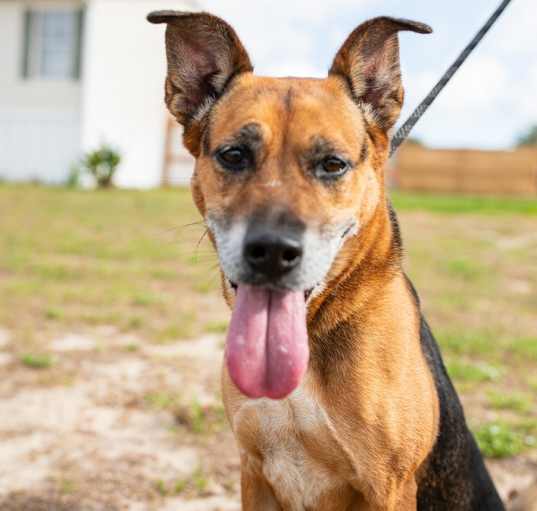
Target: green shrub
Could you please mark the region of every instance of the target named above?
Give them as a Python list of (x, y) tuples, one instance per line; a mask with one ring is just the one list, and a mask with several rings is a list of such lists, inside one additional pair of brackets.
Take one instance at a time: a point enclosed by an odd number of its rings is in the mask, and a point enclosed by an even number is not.
[(108, 145), (103, 145), (98, 149), (87, 153), (82, 159), (80, 163), (80, 171), (90, 174), (94, 179), (98, 188), (108, 188), (113, 186), (113, 178), (121, 159), (120, 154)]

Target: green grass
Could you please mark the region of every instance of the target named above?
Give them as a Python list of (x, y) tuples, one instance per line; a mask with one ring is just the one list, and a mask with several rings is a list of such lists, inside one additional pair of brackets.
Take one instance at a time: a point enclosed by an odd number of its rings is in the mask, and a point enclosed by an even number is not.
[(194, 401), (187, 405), (182, 405), (175, 408), (174, 413), (177, 422), (191, 432), (198, 435), (220, 432), (225, 426), (226, 420), (223, 406), (219, 405), (201, 405), (198, 401)]
[[(139, 191), (117, 190), (99, 192), (2, 184), (0, 188), (0, 327), (10, 330), (21, 364), (33, 369), (52, 367), (55, 361), (47, 352), (47, 342), (63, 333), (89, 330), (106, 324), (136, 339), (123, 350), (130, 357), (146, 342), (168, 343), (197, 337), (208, 332), (225, 337), (229, 312), (220, 296), (220, 282), (216, 258), (206, 236), (197, 249), (204, 230), (187, 189)], [(405, 266), (420, 295), (424, 312), (441, 346), (446, 364), (458, 390), (478, 406), (465, 410), (468, 417), (478, 425), (493, 414), (500, 423), (535, 416), (537, 403), (530, 396), (537, 391), (537, 335), (537, 242), (532, 236), (537, 230), (537, 200), (508, 198), (457, 197), (396, 193), (392, 197), (400, 218), (406, 254)], [(225, 421), (222, 408), (182, 402), (174, 393), (160, 391), (146, 397), (146, 406), (171, 412), (177, 420), (179, 432), (202, 435), (220, 430)], [(502, 427), (481, 433), (491, 447), (489, 452), (508, 450), (516, 443)], [(42, 382), (63, 378), (59, 368), (28, 374)], [(526, 432), (518, 421), (510, 430), (524, 438), (535, 435), (529, 424)], [(165, 490), (174, 494), (173, 484), (168, 483)]]
[(158, 493), (163, 497), (168, 496), (169, 493), (168, 486), (165, 481), (161, 480), (157, 480), (156, 482), (155, 480), (155, 488)]
[(483, 425), (474, 431), (475, 436), (479, 446), (485, 456), (493, 458), (503, 458), (517, 455), (526, 450), (536, 446), (536, 440), (534, 435), (529, 433), (524, 427), (519, 427), (502, 422), (495, 421)]
[(508, 410), (519, 413), (527, 413), (532, 411), (533, 407), (533, 403), (531, 398), (528, 394), (512, 393), (507, 394), (502, 392), (494, 391), (489, 391), (488, 398), (489, 405), (494, 409), (499, 410)]
[(151, 393), (145, 396), (145, 401), (151, 408), (159, 410), (167, 410), (172, 408), (178, 405), (179, 401), (179, 397), (178, 395), (166, 392), (154, 392), (156, 393)]
[(395, 209), (401, 211), (424, 211), (436, 213), (463, 214), (479, 214), (494, 215), (515, 214), (537, 216), (537, 199), (523, 198), (492, 197), (460, 196), (402, 192), (395, 192), (391, 192), (391, 196)]
[(157, 410), (165, 410), (171, 412), (174, 416), (177, 423), (192, 433), (199, 435), (218, 432), (224, 428), (225, 424), (225, 413), (222, 405), (202, 405), (195, 400), (186, 404), (179, 394), (173, 393), (166, 390), (147, 394), (144, 398), (146, 405), (150, 408)]
[(188, 491), (190, 494), (199, 495), (205, 494), (209, 484), (209, 480), (202, 467), (198, 467), (188, 478), (169, 481), (167, 482), (161, 479), (155, 481), (154, 486), (158, 494), (163, 497), (180, 495)]
[(217, 334), (221, 334), (226, 332), (228, 328), (228, 321), (212, 321), (207, 324), (207, 330), (208, 332)]
[(207, 323), (218, 321), (226, 305), (208, 310), (204, 306), (207, 294), (215, 292), (219, 286), (218, 270), (214, 266), (216, 260), (206, 239), (196, 248), (204, 228), (192, 203), (189, 191), (185, 189), (141, 191), (115, 190), (99, 192), (28, 186), (0, 185), (0, 325), (15, 330), (25, 328), (44, 335), (56, 329), (115, 324), (125, 331), (134, 331), (151, 339), (164, 342), (199, 335), (206, 331), (205, 324), (196, 318), (196, 311), (203, 309)]
[(76, 492), (78, 486), (76, 482), (70, 479), (66, 478), (62, 478), (58, 483), (59, 489), (62, 495), (68, 495), (72, 494)]
[(54, 364), (54, 360), (51, 355), (47, 354), (34, 354), (26, 353), (28, 354), (23, 354), (20, 358), (21, 363), (25, 366), (32, 369), (46, 369), (50, 368)]
[(448, 260), (446, 264), (446, 270), (448, 274), (454, 277), (466, 280), (470, 280), (475, 281), (479, 279), (483, 274), (483, 268), (478, 263), (468, 259), (455, 259), (451, 260)]
[[(453, 327), (445, 331), (438, 329), (436, 336), (443, 350), (447, 353), (453, 354), (458, 356), (462, 355), (482, 357), (486, 357), (491, 353), (491, 345), (495, 347), (496, 340), (492, 334), (488, 332), (471, 332), (458, 330)], [(492, 352), (495, 353), (495, 348)]]
[(48, 308), (45, 312), (45, 317), (50, 320), (59, 320), (63, 319), (63, 312), (62, 310), (57, 308), (51, 307), (52, 308)]
[(200, 466), (193, 475), (192, 480), (195, 488), (199, 494), (205, 493), (209, 483), (209, 481), (202, 468)]
[(496, 381), (500, 378), (501, 372), (497, 367), (481, 362), (469, 362), (459, 359), (448, 361), (447, 368), (449, 375), (456, 381), (464, 383), (476, 383)]
[(529, 337), (527, 338), (515, 339), (510, 342), (508, 346), (508, 350), (512, 353), (524, 359), (532, 361), (537, 364), (537, 337)]

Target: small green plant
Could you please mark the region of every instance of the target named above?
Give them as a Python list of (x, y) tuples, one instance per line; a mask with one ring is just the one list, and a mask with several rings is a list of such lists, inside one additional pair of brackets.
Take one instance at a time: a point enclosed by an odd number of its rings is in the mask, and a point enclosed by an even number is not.
[(64, 315), (62, 310), (58, 308), (50, 307), (45, 311), (45, 315), (46, 319), (53, 320), (58, 320), (62, 319)]
[(205, 330), (210, 333), (221, 334), (226, 332), (228, 328), (228, 322), (226, 321), (212, 321), (207, 323)]
[(140, 329), (143, 325), (143, 319), (139, 317), (131, 317), (127, 322), (127, 329), (135, 330), (136, 329)]
[(206, 422), (207, 416), (207, 410), (202, 407), (197, 401), (191, 404), (190, 414), (191, 426), (192, 432), (200, 434), (207, 430), (207, 426)]
[(80, 163), (80, 171), (90, 174), (95, 180), (97, 187), (102, 188), (110, 188), (113, 184), (113, 178), (118, 166), (121, 161), (121, 157), (119, 153), (111, 147), (107, 145), (102, 145), (99, 149), (86, 153)]
[(158, 410), (164, 410), (172, 408), (177, 405), (178, 401), (178, 396), (167, 392), (156, 392), (145, 395), (145, 401), (149, 407)]
[(153, 294), (147, 293), (139, 293), (133, 297), (132, 301), (132, 305), (142, 307), (147, 307), (161, 302), (161, 297)]
[[(188, 485), (188, 481), (184, 479), (180, 479), (174, 482), (172, 481), (167, 483), (161, 479), (156, 481), (155, 481), (154, 485), (157, 492), (163, 497), (174, 495), (179, 495), (184, 492)], [(197, 483), (193, 480), (194, 484)]]
[(61, 479), (59, 482), (59, 488), (60, 492), (64, 495), (69, 495), (75, 493), (77, 488), (77, 484), (73, 480), (69, 479)]
[(203, 494), (206, 490), (208, 486), (209, 482), (207, 477), (203, 471), (202, 467), (199, 467), (193, 475), (192, 480), (194, 486), (198, 493)]
[(527, 448), (533, 447), (535, 443), (535, 438), (520, 431), (515, 427), (502, 422), (492, 422), (484, 425), (475, 431), (475, 435), (480, 449), (486, 457), (495, 458), (503, 458), (517, 455)]
[(158, 493), (162, 496), (164, 497), (168, 495), (168, 489), (166, 483), (162, 480), (157, 480), (155, 483), (155, 488)]
[(50, 368), (53, 364), (53, 360), (51, 356), (47, 354), (23, 354), (20, 359), (23, 365), (30, 368), (35, 369), (45, 369)]
[(212, 433), (220, 431), (225, 427), (225, 413), (224, 408), (220, 405), (203, 405), (196, 401), (187, 406), (183, 405), (175, 408), (174, 413), (177, 422), (195, 434), (201, 434)]
[(70, 169), (69, 175), (68, 176), (65, 182), (65, 186), (68, 188), (79, 188), (81, 183), (79, 182), (81, 181), (80, 168), (75, 164), (73, 164)]
[(173, 489), (173, 493), (176, 495), (183, 493), (187, 485), (187, 481), (183, 479), (179, 480), (177, 480), (174, 484)]

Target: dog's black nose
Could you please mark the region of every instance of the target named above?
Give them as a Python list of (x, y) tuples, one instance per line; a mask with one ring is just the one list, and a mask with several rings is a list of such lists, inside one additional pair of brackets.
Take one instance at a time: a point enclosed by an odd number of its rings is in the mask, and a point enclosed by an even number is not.
[(274, 233), (264, 232), (259, 233), (249, 232), (245, 240), (244, 249), (244, 257), (251, 269), (259, 275), (271, 280), (278, 279), (299, 265), (303, 252), (301, 240), (297, 238)]

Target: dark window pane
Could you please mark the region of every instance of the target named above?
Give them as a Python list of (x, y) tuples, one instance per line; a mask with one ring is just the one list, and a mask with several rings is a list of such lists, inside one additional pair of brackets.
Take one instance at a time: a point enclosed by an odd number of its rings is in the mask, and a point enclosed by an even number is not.
[(56, 10), (47, 9), (31, 11), (27, 14), (26, 29), (26, 51), (25, 64), (26, 76), (33, 78), (66, 79), (78, 77), (78, 69), (80, 57), (80, 15), (78, 10)]

